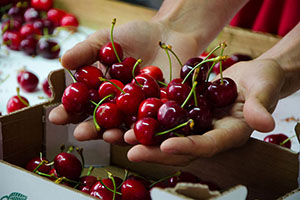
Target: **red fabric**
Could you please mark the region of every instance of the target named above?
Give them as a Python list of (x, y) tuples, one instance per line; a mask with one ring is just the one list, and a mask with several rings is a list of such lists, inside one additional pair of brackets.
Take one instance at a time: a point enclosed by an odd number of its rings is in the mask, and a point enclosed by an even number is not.
[(243, 28), (252, 29), (253, 31), (266, 32), (283, 36), (291, 30), (300, 20), (300, 0), (250, 0), (235, 16), (229, 24), (233, 26), (238, 26)]

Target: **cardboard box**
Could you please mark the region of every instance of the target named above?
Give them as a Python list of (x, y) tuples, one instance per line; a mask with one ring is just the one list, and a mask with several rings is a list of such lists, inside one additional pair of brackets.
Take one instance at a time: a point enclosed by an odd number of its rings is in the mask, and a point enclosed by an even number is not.
[[(185, 167), (177, 167), (146, 163), (130, 163), (125, 155), (130, 147), (111, 146), (110, 157), (110, 165), (119, 169), (126, 168), (154, 180), (178, 170), (182, 170), (192, 172), (204, 180), (210, 180), (215, 182), (227, 191), (235, 191), (234, 188), (241, 184), (244, 192), (246, 186), (247, 199), (296, 199), (299, 195), (299, 190), (295, 190), (298, 186), (297, 182), (298, 172), (298, 153), (279, 146), (267, 143), (252, 138), (244, 146), (226, 151), (211, 158), (201, 158)], [(49, 127), (46, 120), (49, 109), (59, 104), (65, 85), (65, 74), (63, 70), (53, 71), (50, 77), (51, 87), (55, 90), (54, 95), (49, 102), (23, 109), (10, 115), (0, 117), (0, 149), (1, 167), (0, 174), (1, 178), (0, 197), (11, 194), (14, 190), (26, 195), (25, 185), (36, 181), (43, 191), (50, 187), (52, 191), (57, 191), (66, 199), (93, 199), (73, 190), (57, 185), (49, 181), (25, 171), (17, 166), (23, 167), (27, 161), (41, 152), (45, 153), (45, 140), (50, 131), (57, 131), (59, 127)], [(69, 10), (77, 15), (83, 25), (90, 25), (95, 27), (98, 22), (100, 28), (109, 27), (112, 17), (119, 17), (121, 24), (136, 18), (137, 14), (147, 20), (154, 15), (155, 11), (112, 1), (77, 1), (75, 5), (72, 0), (56, 0), (58, 7)], [(227, 53), (245, 53), (255, 57), (274, 45), (280, 38), (270, 35), (254, 33), (238, 28), (226, 27), (209, 48), (213, 47), (220, 42), (226, 41), (228, 45)], [(12, 177), (6, 177), (6, 172), (12, 173), (14, 178), (12, 182), (6, 182), (11, 188), (5, 191), (4, 183)], [(29, 193), (33, 195), (31, 199), (40, 199), (42, 196), (34, 196), (34, 193)], [(163, 195), (167, 191), (156, 191), (155, 194)], [(177, 199), (185, 199), (179, 195), (175, 195)], [(18, 181), (22, 186), (14, 186)], [(56, 196), (51, 199), (60, 199)]]

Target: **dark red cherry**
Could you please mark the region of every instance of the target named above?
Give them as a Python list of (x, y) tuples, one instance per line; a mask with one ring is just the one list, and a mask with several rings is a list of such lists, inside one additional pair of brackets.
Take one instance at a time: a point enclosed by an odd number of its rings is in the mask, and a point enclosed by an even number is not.
[(214, 106), (219, 107), (224, 107), (229, 105), (233, 103), (236, 99), (238, 94), (237, 91), (237, 87), (235, 82), (231, 79), (226, 77), (227, 78), (223, 78), (223, 85), (220, 78), (213, 82), (209, 86), (207, 90), (207, 96), (210, 101)]
[(94, 111), (94, 110), (96, 106), (91, 102), (89, 101), (94, 101), (92, 102), (97, 103), (101, 100), (98, 94), (98, 91), (95, 89), (90, 89), (88, 90), (89, 96), (88, 101), (86, 105), (85, 112), (90, 115), (93, 115)]
[(169, 182), (168, 186), (171, 187), (175, 187), (177, 183), (182, 182), (192, 183), (196, 183), (199, 182), (199, 178), (193, 174), (189, 172), (181, 172), (179, 176), (176, 176), (169, 178), (168, 182)]
[(70, 113), (82, 113), (89, 98), (88, 88), (82, 83), (76, 82), (78, 83), (73, 83), (71, 84), (66, 88), (62, 97), (62, 103), (66, 111)]
[(140, 86), (134, 83), (129, 83), (125, 85), (123, 89), (125, 93), (121, 93), (117, 98), (116, 102), (118, 109), (122, 111), (124, 114), (129, 115), (133, 115), (137, 114), (139, 106), (139, 105), (145, 98), (144, 92)]
[(9, 17), (13, 18), (14, 19), (22, 19), (23, 17), (24, 9), (22, 7), (15, 5), (13, 6), (9, 9), (7, 13)]
[[(185, 78), (192, 69), (198, 64), (203, 61), (203, 59), (199, 57), (196, 57), (189, 59), (184, 65), (181, 69), (180, 73), (180, 77), (181, 79), (185, 79)], [(209, 64), (207, 63), (205, 63), (200, 66), (200, 68), (199, 73), (196, 80), (198, 83), (202, 82), (207, 78), (207, 74), (209, 69)], [(193, 73), (191, 73), (186, 80), (189, 85), (192, 85), (192, 81)]]
[[(181, 105), (187, 98), (191, 90), (191, 87), (189, 85), (180, 83), (170, 83), (172, 84), (168, 84), (167, 89), (167, 97), (169, 100), (173, 100), (177, 102), (177, 103)], [(191, 99), (190, 100), (191, 102)]]
[[(135, 64), (138, 61), (134, 58), (130, 57), (126, 57), (121, 63), (114, 63), (110, 68), (109, 73), (112, 78), (120, 80), (123, 84), (126, 84), (130, 82), (133, 78), (132, 74), (133, 68)], [(134, 73), (136, 77), (140, 72), (140, 68), (138, 65), (135, 69)]]
[(10, 31), (6, 31), (2, 36), (3, 43), (6, 44), (6, 45), (9, 49), (18, 51), (20, 48), (20, 44), (23, 38), (22, 37), (19, 33), (20, 32)]
[(26, 54), (32, 56), (37, 54), (36, 50), (36, 46), (38, 42), (39, 41), (35, 38), (31, 36), (30, 36), (26, 38), (21, 41), (20, 46), (20, 50), (24, 52)]
[(55, 27), (60, 26), (61, 20), (62, 19), (65, 14), (66, 16), (66, 12), (60, 9), (55, 8), (51, 8), (53, 9), (48, 10), (47, 14), (47, 18), (53, 23)]
[(97, 181), (97, 177), (89, 175), (90, 176), (86, 176), (80, 177), (80, 179), (79, 180), (81, 184), (79, 185), (77, 189), (85, 193), (89, 194), (90, 192), (90, 190), (92, 187)]
[(136, 115), (126, 115), (128, 116), (124, 116), (123, 120), (126, 128), (129, 129), (133, 128), (133, 126), (136, 122), (138, 119)]
[[(124, 88), (124, 87), (123, 83), (118, 80), (114, 79), (109, 79), (110, 82), (106, 81), (101, 84), (98, 90), (98, 92), (100, 99), (101, 99), (111, 94), (113, 94), (113, 97), (110, 97), (104, 101), (107, 102), (116, 103), (116, 101), (117, 97), (121, 94), (121, 90), (119, 90)], [(121, 89), (119, 89), (112, 84), (113, 83), (118, 86)], [(111, 81), (112, 83), (110, 83)]]
[(212, 123), (213, 117), (211, 111), (209, 107), (199, 106), (195, 106), (188, 111), (189, 115), (189, 118), (194, 120), (194, 128), (193, 133), (196, 134), (202, 134), (212, 128)]
[(79, 25), (79, 23), (77, 19), (74, 15), (70, 14), (65, 14), (67, 15), (64, 15), (61, 19), (60, 25), (66, 27), (72, 27), (70, 28), (76, 29)]
[(28, 24), (24, 24), (20, 29), (19, 31), (21, 36), (23, 37), (21, 38), (26, 38), (27, 36), (34, 35), (41, 35), (42, 33), (39, 29), (35, 29), (33, 25), (34, 24), (29, 23)]
[(14, 19), (10, 19), (2, 23), (1, 27), (2, 33), (2, 34), (6, 31), (10, 30), (11, 31), (19, 31), (20, 27), (21, 29), (22, 23), (20, 20)]
[(89, 89), (98, 89), (102, 81), (101, 82), (99, 78), (104, 76), (103, 75), (102, 71), (98, 68), (94, 66), (91, 66), (87, 65), (87, 66), (79, 67), (81, 68), (77, 69), (74, 75), (75, 79), (79, 82), (81, 82), (85, 84)]
[(43, 156), (42, 158), (38, 157), (36, 157), (32, 159), (26, 164), (26, 169), (32, 172), (37, 168), (37, 167), (43, 160), (46, 161), (45, 163), (40, 166), (37, 170), (40, 172), (48, 174), (50, 172), (51, 168), (52, 167), (45, 164), (50, 162), (45, 158)]
[(155, 134), (159, 132), (161, 128), (159, 123), (156, 119), (148, 117), (140, 119), (135, 123), (134, 129), (134, 132), (137, 140), (138, 142), (144, 145), (156, 145), (160, 143), (161, 143), (162, 139), (163, 139), (162, 136), (155, 136)]
[(53, 0), (31, 0), (31, 6), (37, 10), (44, 11), (48, 11), (51, 7), (52, 9), (53, 4)]
[(45, 58), (49, 59), (53, 59), (58, 58), (60, 51), (60, 45), (55, 41), (51, 39), (40, 39), (37, 45), (37, 51), (38, 55), (40, 55)]
[[(142, 87), (142, 89), (145, 95), (145, 98), (156, 97), (156, 98), (160, 98), (160, 88), (157, 82), (150, 76), (146, 74), (140, 74), (134, 78), (136, 79), (136, 80)], [(132, 84), (133, 83), (136, 81), (134, 80), (132, 80)]]
[[(105, 186), (106, 186), (107, 187), (111, 189), (112, 191), (114, 190), (114, 186), (112, 180), (107, 178), (103, 179), (102, 180), (102, 181), (104, 185), (105, 185), (104, 187), (100, 181), (98, 181), (94, 184), (90, 190), (90, 195), (93, 197), (95, 197), (102, 200), (112, 200), (113, 198), (113, 192), (112, 192), (106, 189)], [(122, 196), (116, 193), (115, 200), (123, 200)], [(117, 188), (119, 184), (116, 184), (116, 186)], [(115, 180), (115, 182), (119, 182), (117, 181)]]
[(231, 58), (237, 62), (244, 61), (248, 61), (254, 59), (249, 55), (240, 53), (236, 53), (232, 55)]
[(26, 22), (32, 22), (40, 18), (39, 13), (36, 9), (31, 7), (31, 8), (26, 9), (25, 13), (24, 14), (24, 18)]
[(117, 128), (121, 125), (123, 121), (122, 114), (117, 107), (117, 105), (113, 103), (104, 103), (99, 106), (96, 111), (96, 120), (100, 127), (103, 127), (107, 129), (113, 128)]
[(168, 98), (167, 95), (167, 88), (160, 88), (160, 99), (167, 99)]
[(140, 74), (146, 74), (152, 77), (154, 80), (163, 82), (164, 80), (163, 73), (161, 69), (157, 66), (151, 65), (143, 67), (140, 71)]
[[(228, 58), (224, 61), (222, 61), (222, 71), (223, 71), (231, 66), (236, 63), (237, 63), (237, 57), (230, 57)], [(220, 72), (220, 62), (218, 62), (213, 68), (212, 72), (216, 74), (219, 74)]]
[(52, 93), (48, 80), (49, 79), (44, 79), (44, 81), (42, 83), (42, 88), (45, 94), (49, 97), (51, 97)]
[(52, 34), (54, 30), (54, 26), (53, 22), (48, 19), (38, 19), (33, 22), (33, 24), (34, 28), (39, 30), (43, 35), (46, 34)]
[(170, 129), (175, 127), (180, 124), (185, 122), (188, 121), (188, 115), (187, 111), (179, 106), (178, 103), (172, 100), (170, 100), (166, 102), (159, 108), (157, 116), (157, 119), (161, 126), (165, 129)]
[[(271, 134), (266, 136), (263, 140), (266, 142), (274, 144), (281, 145), (282, 142), (283, 142), (288, 139), (288, 136), (282, 133), (278, 133), (280, 134)], [(291, 148), (291, 140), (289, 140), (283, 144), (282, 145), (283, 146), (287, 148)]]
[(160, 99), (156, 98), (148, 98), (141, 102), (141, 103), (139, 107), (138, 114), (138, 119), (141, 119), (147, 117), (156, 118), (157, 116), (158, 111), (160, 107), (163, 103)]
[(22, 71), (18, 73), (17, 79), (19, 84), (22, 89), (28, 92), (32, 92), (35, 91), (38, 85), (39, 81), (38, 77), (33, 73), (28, 71)]
[(54, 167), (56, 170), (57, 174), (61, 177), (65, 177), (72, 180), (78, 180), (81, 174), (82, 170), (82, 165), (79, 159), (74, 155), (70, 153), (64, 152), (57, 154), (56, 156), (53, 161), (54, 161)]
[(150, 194), (148, 189), (142, 183), (137, 180), (131, 179), (127, 179), (122, 185), (121, 191), (122, 193), (122, 200), (150, 200)]
[[(7, 103), (7, 113), (10, 113), (14, 111), (19, 110), (28, 106), (29, 102), (26, 98), (22, 96), (19, 97), (18, 96), (14, 96), (10, 98)], [(27, 104), (27, 105), (25, 104), (20, 100), (20, 97), (26, 102)]]
[[(105, 45), (100, 49), (99, 54), (99, 58), (100, 62), (106, 65), (110, 66), (115, 63), (120, 62), (118, 61), (113, 49), (112, 44), (110, 41), (109, 43)], [(122, 61), (123, 57), (123, 52), (122, 48), (118, 43), (114, 42), (115, 47), (119, 57)]]

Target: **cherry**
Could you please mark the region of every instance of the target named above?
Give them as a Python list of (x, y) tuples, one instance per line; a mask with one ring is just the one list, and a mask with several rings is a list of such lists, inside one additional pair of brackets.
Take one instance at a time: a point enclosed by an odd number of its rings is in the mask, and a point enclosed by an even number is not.
[(59, 9), (53, 8), (49, 10), (48, 9), (47, 16), (47, 17), (56, 27), (61, 25), (61, 19), (62, 19), (64, 15), (66, 15), (65, 11)]
[(81, 184), (79, 185), (77, 189), (85, 193), (89, 194), (92, 187), (97, 181), (97, 177), (89, 175), (90, 176), (86, 176), (80, 177), (80, 179), (79, 180)]
[[(226, 59), (226, 60), (222, 62), (222, 69), (223, 71), (236, 63), (237, 63), (239, 58), (237, 57), (239, 56), (232, 56)], [(213, 70), (212, 70), (215, 74), (219, 74), (220, 72), (220, 63), (217, 63), (213, 68)], [(241, 55), (241, 59), (243, 59), (242, 57)], [(246, 60), (248, 59), (246, 58), (245, 58)]]
[(195, 124), (194, 127), (194, 131), (192, 131), (196, 134), (202, 134), (208, 130), (212, 128), (212, 121), (213, 119), (211, 111), (208, 107), (200, 106), (194, 106), (193, 108), (189, 109), (188, 114), (189, 112), (189, 118), (193, 119)]
[(55, 181), (57, 177), (58, 179), (59, 175), (58, 176), (57, 172), (55, 168), (52, 168), (49, 172), (48, 174), (53, 177), (49, 177), (49, 179)]
[(135, 124), (138, 119), (136, 115), (128, 115), (130, 116), (125, 116), (123, 119), (125, 126), (127, 129), (131, 129), (134, 124)]
[[(99, 58), (100, 62), (106, 65), (111, 66), (113, 64), (118, 62), (118, 61), (113, 49), (112, 44), (110, 41), (109, 43), (102, 47), (99, 52)], [(115, 47), (119, 57), (122, 61), (123, 57), (123, 52), (122, 48), (118, 43), (114, 42)]]
[(272, 143), (275, 144), (286, 147), (287, 148), (291, 148), (291, 140), (287, 140), (290, 138), (288, 136), (282, 133), (278, 133), (280, 134), (271, 134), (266, 136), (263, 140), (266, 142)]
[(2, 33), (3, 33), (8, 30), (13, 31), (19, 31), (19, 29), (20, 29), (22, 25), (22, 21), (21, 21), (17, 19), (10, 19), (8, 20), (3, 23), (2, 23), (1, 27)]
[(141, 74), (137, 76), (132, 81), (133, 84), (136, 80), (142, 87), (142, 89), (144, 93), (146, 98), (154, 97), (159, 98), (160, 96), (160, 88), (157, 82), (150, 76), (146, 74)]
[(157, 116), (158, 121), (163, 128), (164, 126), (164, 129), (169, 129), (175, 127), (180, 124), (188, 120), (188, 115), (187, 111), (179, 106), (178, 103), (172, 100), (170, 100), (166, 102), (159, 108)]
[[(99, 199), (106, 200), (112, 200), (113, 198), (113, 193), (114, 187), (113, 182), (111, 179), (107, 178), (106, 179), (102, 179), (103, 184), (99, 181), (98, 181), (94, 184), (90, 190), (90, 195)], [(115, 199), (116, 200), (123, 200), (122, 196), (120, 194), (116, 194)], [(116, 183), (116, 187), (118, 187), (119, 184), (117, 184), (118, 180), (115, 176), (114, 178)], [(105, 185), (108, 189), (109, 187), (112, 191), (109, 191), (109, 190), (105, 188)]]
[[(203, 59), (207, 57), (209, 54), (209, 52), (204, 51), (199, 57)], [(211, 54), (208, 58), (208, 59), (216, 57), (214, 54)]]
[(86, 65), (88, 66), (79, 67), (81, 68), (77, 69), (74, 75), (75, 79), (79, 82), (81, 82), (85, 84), (89, 89), (98, 89), (101, 83), (100, 79), (98, 78), (103, 77), (103, 73), (102, 72), (99, 68), (92, 66)]
[(76, 29), (78, 27), (79, 23), (77, 19), (74, 15), (69, 14), (65, 14), (67, 15), (64, 15), (61, 19), (60, 25), (62, 26), (75, 28)]
[(38, 41), (35, 37), (30, 36), (26, 38), (21, 41), (20, 46), (20, 50), (22, 50), (25, 54), (30, 55), (32, 56), (37, 54), (36, 49), (36, 48)]
[[(46, 34), (52, 34), (54, 30), (54, 26), (53, 22), (48, 19), (38, 19), (33, 22), (33, 24), (34, 28), (40, 30), (40, 33), (48, 35)], [(48, 32), (45, 32), (45, 28), (46, 30)]]
[(84, 108), (87, 103), (89, 96), (88, 89), (83, 83), (77, 82), (78, 83), (73, 83), (71, 84), (66, 88), (62, 97), (62, 103), (67, 112), (72, 113), (82, 113)]
[(122, 118), (122, 114), (117, 107), (117, 105), (112, 103), (104, 103), (97, 108), (96, 113), (96, 120), (98, 124), (102, 127), (107, 128), (105, 129), (115, 128), (119, 127), (122, 123), (123, 122)]
[(140, 119), (135, 123), (134, 130), (135, 135), (138, 142), (144, 145), (155, 145), (160, 144), (163, 138), (161, 136), (157, 136), (155, 135), (161, 128), (159, 123), (156, 119), (148, 117), (146, 117), (141, 119)]
[[(40, 165), (40, 166), (37, 170), (40, 172), (48, 174), (50, 172), (51, 168), (51, 166), (46, 165), (49, 161), (45, 158), (44, 157), (40, 158), (41, 157), (36, 157), (32, 159), (26, 164), (26, 169), (32, 172)], [(41, 162), (45, 163), (41, 165), (40, 164)]]
[(24, 24), (20, 29), (19, 31), (21, 36), (23, 37), (21, 38), (25, 38), (30, 35), (41, 35), (42, 33), (39, 29), (35, 29), (33, 25), (34, 24), (29, 23), (28, 24)]
[(40, 39), (37, 45), (37, 53), (43, 57), (49, 59), (53, 59), (58, 57), (59, 56), (60, 48), (59, 44), (55, 41), (50, 39)]
[[(114, 79), (118, 79), (119, 80), (123, 83), (126, 84), (130, 82), (133, 78), (133, 74), (132, 73), (134, 66), (137, 61), (135, 58), (130, 57), (126, 57), (122, 62), (112, 64), (109, 71), (110, 76)], [(140, 72), (140, 68), (141, 67), (137, 66), (134, 71), (134, 74), (135, 76), (139, 74)]]
[[(110, 79), (109, 81), (106, 81), (101, 84), (98, 90), (98, 92), (100, 99), (101, 99), (109, 95), (109, 94), (113, 94), (113, 96), (109, 98), (104, 102), (107, 102), (116, 103), (117, 96), (118, 97), (121, 93), (123, 91), (121, 91), (124, 87), (123, 83), (118, 80), (114, 79)], [(119, 87), (120, 89), (116, 88)]]
[(167, 88), (160, 88), (160, 99), (168, 99), (167, 94)]
[(149, 191), (144, 185), (144, 184), (137, 180), (132, 179), (128, 179), (123, 182), (121, 190), (122, 194), (122, 200), (151, 200)]
[(139, 105), (145, 98), (144, 92), (140, 86), (134, 83), (129, 83), (124, 86), (123, 90), (125, 93), (120, 94), (117, 98), (116, 103), (119, 110), (120, 110), (127, 115), (135, 115), (138, 111)]
[(246, 54), (236, 53), (232, 55), (231, 58), (237, 62), (244, 61), (248, 61), (254, 59), (252, 57)]
[[(88, 91), (89, 95), (88, 102), (87, 101), (85, 112), (88, 114), (93, 115), (94, 110), (96, 106), (92, 103), (93, 102), (98, 103), (101, 100), (96, 89), (89, 89)], [(90, 102), (91, 100), (92, 102)]]
[(62, 152), (55, 156), (54, 161), (54, 168), (56, 169), (57, 173), (60, 177), (65, 177), (72, 180), (78, 180), (81, 174), (82, 169), (82, 165), (79, 159), (74, 155), (70, 153), (64, 152)]
[(24, 9), (19, 6), (15, 5), (13, 6), (9, 9), (7, 13), (8, 15), (9, 16), (15, 19), (21, 19), (24, 17), (22, 16), (24, 11), (22, 10)]
[(48, 79), (44, 79), (44, 81), (42, 83), (42, 88), (45, 94), (49, 97), (51, 97), (52, 93), (51, 89), (49, 85)]
[(12, 97), (8, 100), (7, 105), (7, 113), (10, 113), (14, 111), (19, 110), (28, 106), (29, 106), (29, 101), (24, 97), (19, 95), (19, 94), (17, 95)]
[(20, 85), (21, 88), (28, 92), (32, 92), (35, 91), (38, 85), (39, 81), (38, 77), (33, 73), (28, 71), (20, 71), (17, 76), (17, 80)]
[(2, 36), (3, 43), (7, 45), (7, 47), (11, 49), (11, 50), (15, 50), (18, 51), (20, 47), (20, 42), (21, 44), (22, 36), (18, 33), (20, 32), (10, 31), (6, 31)]
[(143, 177), (138, 175), (130, 174), (131, 175), (127, 176), (126, 180), (130, 179), (131, 180), (136, 180), (140, 182), (147, 188), (149, 188), (149, 187), (151, 184), (151, 182), (147, 179)]
[(26, 22), (32, 22), (40, 18), (39, 16), (39, 12), (34, 8), (31, 7), (31, 8), (26, 9), (25, 13), (24, 14), (24, 18)]
[(31, 6), (37, 10), (46, 11), (48, 11), (51, 7), (52, 9), (53, 4), (53, 0), (31, 0)]
[(146, 74), (152, 77), (154, 80), (163, 82), (164, 80), (163, 73), (161, 69), (158, 66), (151, 65), (143, 67), (140, 71), (141, 74)]
[(177, 183), (182, 182), (195, 183), (199, 182), (199, 178), (193, 174), (189, 172), (181, 172), (179, 176), (174, 176), (170, 178), (169, 178), (168, 182), (168, 186), (171, 187), (175, 187)]
[(216, 81), (212, 82), (209, 86), (207, 90), (207, 96), (208, 98), (212, 103), (215, 107), (224, 107), (229, 105), (233, 103), (236, 99), (238, 94), (237, 93), (237, 87), (235, 83), (232, 79), (228, 78), (223, 78), (223, 82), (222, 83), (222, 79), (217, 79)]
[(156, 118), (157, 116), (158, 111), (160, 107), (163, 103), (160, 99), (156, 98), (148, 98), (141, 102), (141, 104), (139, 106), (138, 115), (138, 119), (143, 119), (141, 118), (149, 117)]
[(199, 182), (200, 184), (204, 184), (208, 186), (209, 190), (213, 191), (217, 190), (220, 191), (221, 189), (221, 187), (215, 183), (210, 181), (206, 181), (200, 180)]
[(187, 98), (191, 90), (191, 87), (189, 85), (181, 83), (176, 83), (172, 82), (168, 84), (167, 91), (167, 97), (169, 100), (173, 100), (177, 102), (177, 103), (181, 105)]

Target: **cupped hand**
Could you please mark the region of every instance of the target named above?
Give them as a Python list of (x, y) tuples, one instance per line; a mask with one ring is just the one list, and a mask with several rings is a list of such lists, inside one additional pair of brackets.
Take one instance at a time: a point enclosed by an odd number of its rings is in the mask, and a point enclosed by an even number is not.
[(195, 159), (199, 157), (209, 157), (231, 148), (238, 147), (246, 143), (254, 129), (263, 132), (268, 132), (274, 129), (275, 123), (271, 114), (274, 110), (277, 104), (280, 94), (281, 89), (284, 83), (284, 72), (275, 60), (261, 60), (257, 59), (252, 61), (237, 63), (224, 71), (224, 77), (230, 77), (235, 81), (238, 87), (238, 96), (234, 104), (226, 109), (227, 115), (215, 121), (212, 130), (202, 135), (195, 135), (184, 137), (173, 137), (166, 140), (158, 147), (148, 147), (137, 143), (133, 130), (130, 130), (125, 133), (125, 142), (135, 145), (128, 151), (128, 158), (132, 161), (141, 161), (158, 163), (168, 165), (187, 165)]
[[(159, 47), (159, 41), (172, 45), (173, 50), (178, 54), (181, 60), (185, 61), (192, 56), (200, 55), (199, 53), (204, 47), (199, 46), (192, 34), (180, 32), (177, 30), (173, 30), (166, 25), (165, 22), (152, 22), (137, 21), (122, 25), (116, 24), (114, 31), (114, 40), (119, 43), (122, 47), (125, 57), (129, 56), (142, 60), (141, 66), (152, 65), (156, 65), (162, 68), (165, 77), (169, 77), (169, 61), (165, 51)], [(101, 138), (110, 143), (119, 144), (124, 144), (123, 137), (123, 132), (119, 129), (110, 129), (101, 134), (97, 132), (92, 120), (85, 120), (87, 116), (68, 114), (62, 104), (50, 111), (49, 119), (52, 123), (60, 125), (71, 123), (79, 123), (73, 132), (76, 139), (81, 141)], [(110, 29), (100, 30), (91, 35), (84, 41), (79, 43), (69, 50), (64, 54), (61, 61), (64, 68), (71, 70), (75, 70), (84, 65), (91, 65), (98, 61), (98, 53), (101, 47), (110, 41)], [(172, 56), (173, 76), (178, 76), (179, 72), (179, 65), (176, 60)]]

